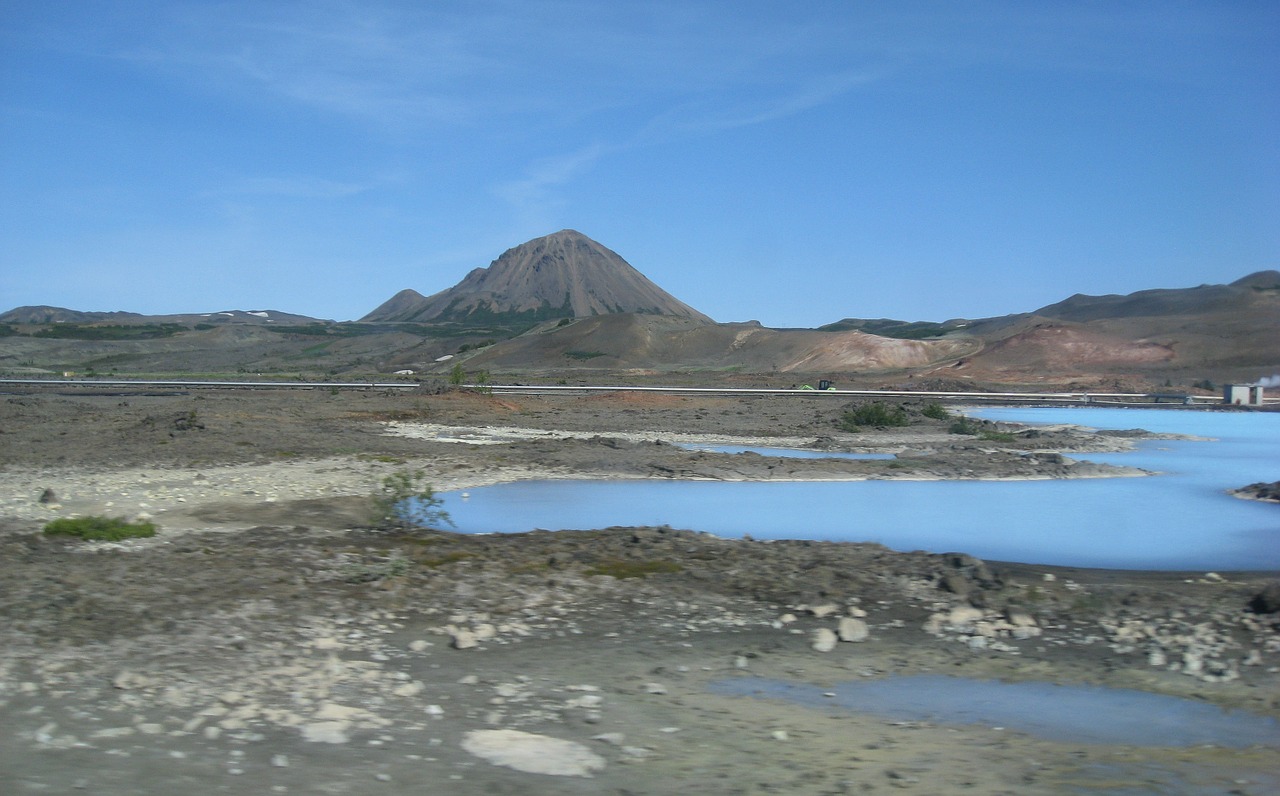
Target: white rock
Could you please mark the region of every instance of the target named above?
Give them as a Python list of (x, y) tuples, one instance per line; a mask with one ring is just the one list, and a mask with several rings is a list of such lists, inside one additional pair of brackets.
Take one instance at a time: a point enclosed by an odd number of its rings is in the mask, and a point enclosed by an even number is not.
[(523, 772), (559, 776), (591, 777), (593, 773), (605, 769), (605, 760), (592, 752), (583, 744), (556, 738), (514, 730), (501, 729), (497, 730), (475, 730), (467, 733), (462, 743), (464, 750), (493, 764)]
[(947, 616), (947, 623), (953, 625), (964, 625), (982, 619), (983, 615), (983, 611), (977, 608), (969, 606), (959, 606), (951, 610)]
[(861, 642), (866, 641), (869, 637), (869, 630), (866, 622), (859, 618), (845, 617), (840, 620), (837, 630), (837, 634), (840, 640), (846, 642)]
[(409, 650), (415, 652), (421, 652), (432, 646), (431, 642), (419, 639), (411, 642), (408, 646)]
[(351, 725), (351, 721), (322, 721), (304, 725), (301, 729), (304, 740), (311, 742), (337, 744), (349, 742), (347, 731)]
[(819, 628), (813, 632), (812, 637), (811, 645), (813, 649), (819, 652), (829, 652), (835, 649), (838, 642), (838, 637), (836, 633), (828, 628)]
[(283, 768), (289, 766), (289, 761), (287, 755), (283, 754), (276, 754), (271, 757), (270, 766)]
[(462, 650), (477, 647), (479, 642), (475, 633), (465, 629), (459, 629), (452, 634), (451, 644), (455, 649)]
[(416, 696), (424, 690), (424, 686), (420, 681), (415, 681), (410, 683), (404, 684), (397, 687), (392, 690), (393, 695), (401, 697), (411, 697)]
[(807, 608), (809, 613), (818, 618), (823, 618), (840, 612), (840, 607), (833, 603), (828, 603)]
[(668, 692), (667, 688), (663, 685), (658, 683), (647, 683), (644, 687), (645, 692), (649, 694), (660, 695), (667, 694)]

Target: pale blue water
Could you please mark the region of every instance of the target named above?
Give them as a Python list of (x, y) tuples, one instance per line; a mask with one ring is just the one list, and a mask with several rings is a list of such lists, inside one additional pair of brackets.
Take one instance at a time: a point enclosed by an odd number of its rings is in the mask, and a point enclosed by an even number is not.
[(522, 482), (470, 490), (470, 499), (444, 492), (445, 506), (461, 532), (518, 532), (536, 529), (591, 529), (612, 526), (667, 525), (725, 536), (879, 542), (897, 550), (961, 551), (989, 559), (1075, 566), (1145, 569), (1223, 570), (1280, 569), (1280, 506), (1230, 498), (1224, 490), (1253, 482), (1280, 480), (1280, 414), (1092, 408), (1007, 408), (974, 412), (990, 419), (1079, 424), (1102, 428), (1142, 428), (1218, 438), (1215, 442), (1157, 441), (1142, 443), (1136, 452), (1086, 457), (1168, 473), (1156, 477), (1008, 482), (993, 481), (732, 482), (571, 480)]
[(708, 690), (721, 695), (780, 699), (812, 707), (854, 710), (892, 719), (1006, 727), (1055, 741), (1160, 746), (1188, 746), (1204, 744), (1233, 747), (1280, 746), (1280, 723), (1272, 718), (1239, 711), (1230, 712), (1203, 702), (1127, 689), (1030, 682), (1012, 683), (935, 675), (920, 675), (841, 683), (829, 688), (765, 678), (743, 677), (712, 682)]

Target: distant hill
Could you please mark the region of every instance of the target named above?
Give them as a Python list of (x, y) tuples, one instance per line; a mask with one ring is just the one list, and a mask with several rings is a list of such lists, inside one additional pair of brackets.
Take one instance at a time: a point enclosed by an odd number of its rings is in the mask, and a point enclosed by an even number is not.
[(1033, 314), (1043, 317), (1079, 322), (1107, 319), (1135, 318), (1191, 314), (1200, 315), (1238, 310), (1260, 291), (1280, 291), (1280, 271), (1271, 270), (1254, 273), (1228, 285), (1202, 285), (1194, 288), (1145, 290), (1126, 295), (1112, 295), (1096, 296), (1077, 294), (1063, 301), (1036, 310)]
[(328, 322), (311, 317), (272, 310), (260, 310), (252, 311), (234, 310), (206, 313), (188, 313), (157, 315), (146, 315), (130, 312), (90, 312), (40, 305), (18, 307), (0, 315), (0, 323), (37, 325), (42, 324), (118, 324), (123, 325), (173, 323), (186, 324), (215, 323), (280, 324), (296, 325)]
[(469, 362), (476, 367), (507, 369), (556, 369), (576, 366), (607, 370), (630, 369), (661, 370), (734, 370), (751, 373), (803, 373), (865, 371), (922, 367), (953, 361), (975, 350), (974, 342), (961, 339), (941, 341), (895, 340), (855, 331), (829, 332), (801, 329), (771, 329), (756, 322), (708, 324), (693, 319), (634, 314), (599, 315), (564, 325), (551, 324), (480, 351)]
[(574, 230), (564, 230), (509, 249), (488, 267), (474, 269), (456, 286), (426, 297), (413, 290), (403, 290), (362, 318), (361, 322), (407, 322), (510, 325), (523, 321), (528, 327), (541, 321), (563, 318), (578, 318), (617, 313), (634, 313), (685, 318), (707, 323), (714, 321), (664, 291), (611, 250)]
[(701, 373), (700, 378), (756, 378), (771, 383), (828, 376), (849, 383), (913, 386), (1060, 385), (1082, 390), (1117, 385), (1183, 388), (1208, 382), (1249, 381), (1280, 373), (1280, 271), (1260, 271), (1229, 284), (1141, 291), (1127, 295), (1077, 295), (1033, 311), (982, 319), (953, 319), (942, 322), (847, 318), (819, 329), (770, 329), (756, 322), (717, 324), (657, 287), (613, 252), (577, 232), (566, 230), (511, 248), (486, 268), (476, 269), (454, 287), (428, 297), (404, 290), (360, 321), (339, 323), (273, 310), (147, 315), (129, 312), (87, 312), (49, 306), (23, 306), (0, 315), (0, 373), (157, 373), (388, 374), (411, 370), (416, 378), (445, 376), (453, 367), (560, 379), (570, 372)]

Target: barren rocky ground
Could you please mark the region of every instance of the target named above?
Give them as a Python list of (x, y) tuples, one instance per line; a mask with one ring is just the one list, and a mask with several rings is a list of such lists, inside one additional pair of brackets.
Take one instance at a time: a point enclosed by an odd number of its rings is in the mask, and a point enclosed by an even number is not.
[[(712, 694), (710, 682), (758, 675), (820, 685), (921, 673), (1132, 687), (1280, 718), (1280, 605), (1261, 600), (1276, 573), (1169, 573), (1094, 571), (981, 561), (962, 554), (902, 553), (874, 545), (720, 539), (690, 529), (618, 528), (485, 536), (381, 527), (371, 521), (369, 498), (382, 476), (420, 468), (439, 490), (527, 477), (868, 478), (1052, 478), (1121, 475), (1070, 459), (1071, 451), (1120, 449), (1127, 437), (1041, 430), (996, 441), (947, 434), (946, 423), (919, 418), (908, 429), (838, 431), (843, 402), (824, 396), (732, 399), (632, 395), (531, 397), (361, 392), (248, 393), (228, 390), (186, 394), (29, 394), (0, 396), (0, 789), (7, 793), (167, 794), (172, 793), (741, 793), (1271, 793), (1280, 787), (1274, 748), (1166, 747), (1053, 742), (1004, 728), (891, 720), (864, 713)], [(41, 526), (54, 517), (92, 514), (148, 516), (160, 527), (157, 537), (118, 543), (86, 543), (43, 536)], [(732, 457), (682, 450), (671, 442), (764, 441), (830, 449), (895, 451), (894, 462)]]

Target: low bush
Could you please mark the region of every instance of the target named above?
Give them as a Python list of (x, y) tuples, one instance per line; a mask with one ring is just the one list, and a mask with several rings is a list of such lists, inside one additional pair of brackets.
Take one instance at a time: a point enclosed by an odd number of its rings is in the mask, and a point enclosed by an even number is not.
[(44, 526), (43, 533), (50, 536), (63, 535), (91, 541), (118, 541), (131, 538), (144, 538), (153, 537), (156, 533), (156, 526), (149, 522), (139, 522), (131, 523), (122, 518), (113, 518), (98, 516), (72, 518), (63, 518), (51, 521)]
[(910, 422), (906, 412), (899, 406), (893, 406), (878, 402), (861, 405), (853, 409), (844, 412), (838, 424), (839, 428), (846, 431), (857, 432), (862, 426), (881, 427), (898, 427), (907, 426)]
[(375, 523), (385, 526), (405, 528), (418, 527), (431, 527), (441, 524), (454, 525), (449, 514), (441, 508), (443, 501), (435, 496), (433, 488), (422, 480), (426, 477), (423, 471), (407, 471), (401, 470), (383, 478), (377, 491), (372, 499)]
[(921, 411), (921, 415), (927, 418), (943, 421), (951, 419), (951, 415), (941, 404), (935, 403), (929, 403)]
[(961, 435), (969, 435), (974, 436), (978, 435), (980, 428), (972, 419), (963, 416), (954, 421), (948, 429), (949, 433)]

